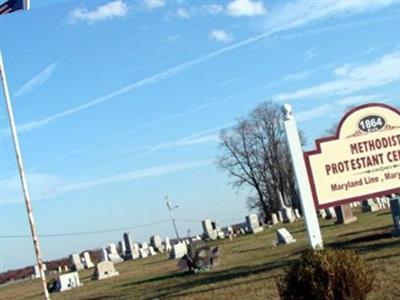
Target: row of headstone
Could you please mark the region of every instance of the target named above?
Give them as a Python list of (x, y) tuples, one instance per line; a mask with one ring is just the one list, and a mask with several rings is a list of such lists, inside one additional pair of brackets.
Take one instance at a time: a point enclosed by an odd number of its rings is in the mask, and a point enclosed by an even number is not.
[[(63, 292), (82, 286), (79, 276), (78, 272), (74, 271), (69, 273), (59, 274), (57, 278), (54, 283), (50, 286), (48, 288), (50, 292)], [(120, 275), (119, 272), (115, 269), (113, 261), (100, 261), (95, 267), (94, 274), (93, 272), (92, 279), (95, 280), (101, 280)]]
[(91, 260), (90, 253), (86, 251), (86, 252), (83, 253), (82, 257), (78, 254), (71, 254), (69, 258), (71, 264), (74, 271), (78, 271), (87, 268), (85, 269), (93, 268), (94, 266), (93, 262)]
[(301, 213), (300, 215), (299, 209), (296, 208), (294, 209), (290, 207), (284, 207), (276, 213), (272, 213), (271, 216), (271, 225), (275, 225), (279, 223), (291, 223), (298, 219), (302, 218)]

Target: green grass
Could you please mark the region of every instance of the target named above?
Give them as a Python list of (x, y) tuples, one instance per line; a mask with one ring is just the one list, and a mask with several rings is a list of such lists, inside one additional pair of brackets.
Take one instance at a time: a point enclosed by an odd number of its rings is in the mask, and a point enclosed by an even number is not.
[[(99, 281), (93, 281), (89, 278), (94, 270), (85, 270), (79, 273), (83, 287), (62, 293), (52, 294), (52, 299), (163, 299), (279, 299), (275, 281), (307, 246), (306, 232), (302, 220), (295, 223), (276, 226), (258, 234), (241, 236), (232, 241), (224, 240), (215, 242), (222, 250), (221, 264), (210, 272), (193, 275), (185, 275), (177, 268), (177, 261), (170, 260), (163, 254), (140, 260), (125, 262), (115, 265), (121, 276)], [(376, 283), (373, 291), (368, 299), (385, 300), (400, 299), (400, 238), (391, 238), (392, 220), (389, 210), (374, 213), (358, 214), (358, 222), (346, 225), (334, 225), (334, 221), (320, 220), (325, 247), (346, 248), (355, 250), (377, 273)], [(39, 280), (30, 280), (0, 288), (0, 299), (40, 299), (41, 288)], [(298, 241), (294, 244), (273, 247), (272, 243), (276, 238), (275, 229), (285, 226)]]

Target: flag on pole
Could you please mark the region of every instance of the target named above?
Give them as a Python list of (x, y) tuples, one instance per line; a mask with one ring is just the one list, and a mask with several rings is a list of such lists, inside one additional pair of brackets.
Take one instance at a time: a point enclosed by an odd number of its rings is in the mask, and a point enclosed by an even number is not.
[(18, 10), (28, 10), (30, 7), (30, 0), (9, 0), (1, 4), (0, 5), (0, 15), (14, 12)]

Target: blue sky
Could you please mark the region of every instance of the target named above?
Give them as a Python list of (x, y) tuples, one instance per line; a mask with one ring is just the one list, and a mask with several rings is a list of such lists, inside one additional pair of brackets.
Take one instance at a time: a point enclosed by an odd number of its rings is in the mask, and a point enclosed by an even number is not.
[[(249, 112), (260, 103), (270, 100), (279, 104), (290, 103), (301, 127), (306, 133), (311, 148), (314, 140), (340, 118), (346, 106), (372, 102), (399, 104), (400, 58), (400, 6), (398, 1), (252, 1), (248, 0), (214, 1), (60, 1), (32, 1), (30, 12), (19, 12), (0, 17), (0, 45), (4, 58), (39, 234), (97, 231), (129, 227), (153, 222), (158, 224), (129, 230), (137, 241), (145, 241), (151, 233), (174, 236), (163, 197), (168, 193), (172, 201), (180, 206), (176, 211), (180, 233), (200, 231), (200, 220), (207, 217), (220, 220), (221, 225), (242, 220), (248, 212), (245, 203), (248, 191), (237, 192), (228, 185), (230, 179), (217, 169), (214, 162), (218, 153), (218, 132)], [(20, 191), (14, 154), (3, 101), (1, 107), (1, 171), (0, 236), (30, 235), (23, 199)], [(44, 259), (52, 259), (121, 240), (123, 230), (108, 233), (41, 238)], [(34, 263), (32, 242), (29, 238), (0, 238), (0, 271)]]

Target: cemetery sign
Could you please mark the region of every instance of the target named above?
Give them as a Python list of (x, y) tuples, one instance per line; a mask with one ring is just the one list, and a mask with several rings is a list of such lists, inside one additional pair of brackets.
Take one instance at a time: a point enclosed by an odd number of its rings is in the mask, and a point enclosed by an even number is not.
[(388, 105), (377, 103), (372, 103), (359, 106), (351, 110), (343, 117), (338, 126), (335, 136), (323, 138), (316, 140), (316, 150), (304, 153), (305, 161), (314, 201), (317, 208), (324, 208), (384, 195), (400, 192), (400, 111)]

